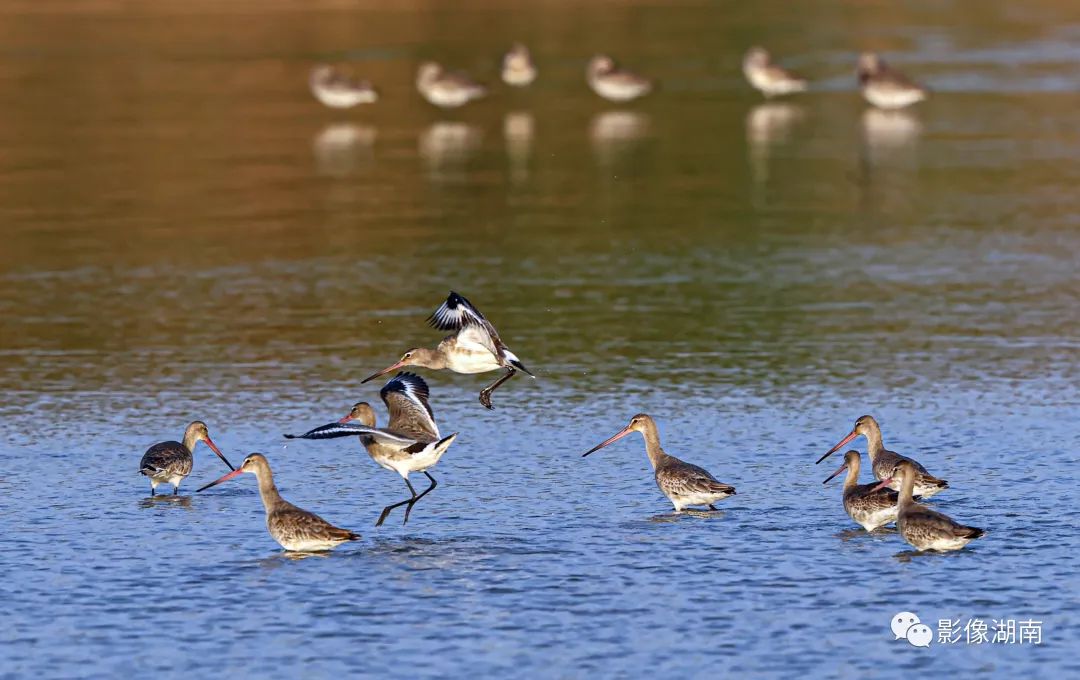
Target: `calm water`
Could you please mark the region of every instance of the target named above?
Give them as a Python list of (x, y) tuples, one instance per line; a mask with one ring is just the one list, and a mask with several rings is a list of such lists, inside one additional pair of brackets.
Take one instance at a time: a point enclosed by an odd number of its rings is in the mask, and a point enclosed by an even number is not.
[[(781, 1), (757, 9), (682, 5), (552, 3), (516, 13), (496, 4), (416, 3), (412, 12), (339, 5), (245, 3), (118, 11), (110, 4), (14, 4), (0, 11), (0, 486), (3, 676), (225, 675), (586, 677), (660, 672), (666, 677), (818, 674), (895, 677), (895, 673), (1076, 674), (1078, 636), (1078, 330), (1080, 21), (1051, 2), (983, 4), (975, 15), (958, 8), (818, 5), (793, 15)], [(411, 524), (372, 527), (382, 506), (403, 497), (404, 485), (348, 440), (283, 445), (280, 434), (325, 422), (378, 390), (358, 381), (410, 348), (440, 339), (422, 322), (451, 287), (473, 298), (538, 378), (505, 384), (488, 413), (475, 400), (487, 378), (427, 373), (442, 430), (462, 434), (433, 473), (442, 484), (416, 508)], [(897, 535), (860, 535), (840, 507), (840, 488), (819, 483), (840, 463), (812, 464), (863, 412), (877, 415), (890, 447), (914, 456), (953, 485), (934, 506), (990, 532), (961, 554), (911, 557)], [(253, 479), (246, 477), (197, 497), (190, 492), (225, 469), (201, 446), (181, 500), (150, 502), (137, 463), (148, 444), (177, 437), (190, 419), (201, 418), (234, 464), (252, 450), (267, 453), (285, 497), (365, 536), (325, 558), (286, 559), (266, 533)], [(668, 451), (706, 467), (739, 490), (714, 517), (675, 516), (654, 485), (639, 437), (584, 460), (579, 456), (642, 410), (657, 416)], [(433, 56), (492, 81), (496, 56), (515, 37), (532, 44), (542, 69), (539, 83), (446, 115), (424, 106), (410, 88), (416, 62)], [(936, 628), (938, 619), (1041, 619), (1043, 645), (911, 645), (891, 639), (889, 619), (909, 609)], [(853, 51), (877, 46), (936, 91), (910, 116), (869, 114), (851, 89)], [(766, 42), (820, 86), (792, 102), (764, 106), (741, 82), (737, 62), (750, 41)], [(322, 110), (305, 91), (306, 70), (319, 59), (349, 62), (384, 89), (383, 103), (348, 114)], [(662, 80), (660, 93), (630, 108), (607, 106), (583, 89), (582, 62), (602, 48)]]

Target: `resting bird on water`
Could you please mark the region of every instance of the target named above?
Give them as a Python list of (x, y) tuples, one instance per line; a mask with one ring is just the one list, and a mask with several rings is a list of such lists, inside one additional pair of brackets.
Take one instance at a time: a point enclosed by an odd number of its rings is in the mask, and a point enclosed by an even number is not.
[(480, 392), (479, 399), (482, 405), (489, 409), (493, 409), (490, 396), (495, 389), (515, 375), (518, 370), (536, 378), (503, 342), (494, 326), (463, 296), (451, 291), (447, 299), (428, 319), (429, 324), (439, 330), (455, 331), (442, 340), (434, 350), (423, 348), (414, 348), (407, 351), (398, 362), (364, 379), (363, 383), (404, 367), (415, 366), (438, 370), (445, 369), (464, 374), (482, 373), (506, 368), (506, 373)]
[(661, 447), (657, 427), (654, 420), (647, 414), (641, 413), (634, 416), (624, 429), (585, 453), (584, 457), (636, 431), (642, 433), (646, 444), (646, 452), (653, 467), (655, 480), (662, 493), (669, 498), (678, 513), (691, 506), (707, 506), (711, 510), (717, 510), (714, 503), (736, 493), (734, 486), (719, 482), (708, 471), (667, 454)]
[(152, 497), (156, 492), (156, 487), (165, 482), (173, 485), (173, 495), (177, 495), (179, 484), (191, 473), (193, 466), (193, 451), (199, 441), (203, 441), (231, 470), (235, 469), (209, 437), (207, 426), (201, 421), (193, 421), (186, 428), (182, 442), (172, 441), (161, 442), (150, 447), (141, 459), (139, 472), (150, 479)]

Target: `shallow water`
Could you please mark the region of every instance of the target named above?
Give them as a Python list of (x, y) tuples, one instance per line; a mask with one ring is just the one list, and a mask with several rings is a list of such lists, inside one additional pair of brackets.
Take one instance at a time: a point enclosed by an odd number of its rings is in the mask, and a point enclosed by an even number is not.
[[(974, 17), (956, 8), (816, 7), (811, 25), (774, 2), (757, 11), (693, 5), (552, 4), (516, 13), (495, 4), (416, 4), (417, 13), (327, 4), (190, 5), (118, 12), (109, 5), (15, 5), (0, 11), (0, 392), (0, 492), (4, 675), (68, 677), (144, 672), (250, 675), (506, 676), (663, 675), (891, 675), (895, 672), (1076, 673), (1077, 615), (1077, 255), (1080, 249), (1077, 19), (1046, 3), (994, 3)], [(472, 298), (536, 375), (505, 384), (486, 413), (475, 398), (489, 377), (426, 372), (442, 431), (462, 434), (433, 472), (441, 486), (417, 506), (409, 525), (372, 526), (382, 507), (405, 496), (401, 480), (375, 466), (354, 441), (284, 443), (279, 435), (340, 417), (356, 399), (376, 400), (378, 386), (358, 382), (408, 349), (440, 339), (423, 321), (451, 287)], [(897, 535), (861, 535), (842, 512), (839, 484), (820, 485), (840, 461), (812, 464), (866, 412), (879, 417), (889, 447), (915, 457), (952, 484), (933, 506), (990, 533), (960, 554), (912, 557)], [(202, 446), (181, 498), (150, 500), (136, 464), (148, 444), (177, 437), (199, 417), (235, 465), (251, 450), (267, 453), (286, 498), (364, 536), (327, 557), (290, 560), (266, 534), (253, 478), (193, 495), (225, 468)], [(495, 56), (516, 36), (532, 45), (542, 67), (539, 83), (446, 115), (425, 107), (410, 90), (414, 64), (433, 56), (493, 81)], [(674, 515), (653, 484), (640, 437), (579, 457), (641, 410), (656, 416), (667, 451), (703, 466), (739, 489), (715, 515)], [(909, 115), (868, 113), (850, 88), (852, 51), (872, 43), (929, 84), (936, 96)], [(1042, 620), (1042, 645), (910, 645), (892, 639), (888, 621), (905, 609), (924, 619)], [(741, 84), (738, 58), (749, 40), (766, 42), (822, 88), (792, 102), (764, 105)], [(583, 89), (580, 64), (601, 47), (662, 80), (662, 91), (632, 108), (607, 107)], [(351, 62), (385, 91), (378, 106), (343, 114), (320, 109), (304, 89), (308, 66), (325, 59)]]

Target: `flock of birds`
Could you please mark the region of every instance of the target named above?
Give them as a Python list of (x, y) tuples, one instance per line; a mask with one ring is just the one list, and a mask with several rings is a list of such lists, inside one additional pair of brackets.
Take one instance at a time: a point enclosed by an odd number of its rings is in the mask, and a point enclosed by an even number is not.
[[(414, 505), (438, 486), (430, 472), (459, 434), (441, 435), (430, 402), (430, 391), (425, 379), (403, 368), (418, 367), (469, 374), (503, 371), (502, 375), (480, 392), (479, 402), (490, 410), (492, 392), (519, 372), (535, 377), (501, 339), (493, 324), (465, 298), (453, 291), (428, 319), (430, 326), (450, 333), (434, 348), (409, 348), (396, 362), (366, 378), (363, 383), (398, 370), (379, 391), (389, 416), (385, 427), (377, 427), (375, 409), (366, 402), (356, 403), (342, 419), (287, 438), (317, 440), (356, 436), (376, 464), (402, 476), (411, 497), (384, 507), (375, 525), (380, 527), (394, 509), (405, 506), (403, 523), (407, 523)], [(885, 449), (879, 426), (872, 416), (861, 416), (850, 433), (819, 459), (817, 464), (861, 435), (865, 437), (875, 483), (859, 484), (860, 452), (848, 450), (843, 464), (825, 483), (847, 470), (843, 491), (843, 506), (848, 515), (868, 532), (894, 522), (905, 541), (920, 551), (956, 551), (984, 534), (984, 530), (964, 525), (917, 502), (948, 488), (948, 482), (933, 476), (915, 460)], [(171, 484), (175, 496), (182, 481), (192, 472), (194, 447), (202, 440), (232, 471), (199, 489), (198, 493), (249, 472), (255, 475), (265, 511), (267, 528), (272, 538), (288, 551), (305, 553), (329, 550), (341, 543), (359, 539), (359, 534), (335, 526), (310, 511), (303, 510), (283, 499), (275, 486), (269, 462), (260, 452), (251, 454), (235, 469), (211, 439), (206, 424), (196, 420), (187, 427), (182, 442), (168, 441), (151, 446), (140, 462), (140, 473), (149, 478), (152, 497), (160, 484)], [(657, 485), (678, 513), (700, 507), (715, 512), (714, 504), (737, 493), (734, 487), (717, 480), (710, 472), (664, 452), (656, 423), (647, 413), (634, 415), (624, 428), (582, 455), (587, 456), (631, 434), (641, 433)], [(408, 477), (418, 471), (426, 476), (430, 485), (418, 494)]]
[[(863, 53), (858, 58), (857, 75), (862, 94), (869, 103), (880, 109), (901, 109), (927, 98), (927, 90), (890, 66), (875, 53)], [(419, 65), (416, 78), (416, 90), (430, 103), (441, 108), (458, 108), (487, 95), (488, 88), (465, 74), (448, 70), (438, 63), (429, 61)], [(649, 94), (655, 87), (654, 80), (621, 67), (608, 55), (596, 55), (587, 64), (584, 77), (589, 87), (599, 96), (612, 102), (628, 102)], [(370, 81), (353, 78), (336, 67), (324, 64), (315, 67), (309, 75), (309, 86), (314, 96), (327, 107), (348, 108), (378, 101), (380, 93)], [(744, 56), (742, 70), (748, 82), (768, 98), (793, 94), (808, 90), (807, 81), (773, 62), (769, 53), (763, 47), (751, 47)], [(528, 47), (517, 43), (502, 58), (501, 75), (503, 82), (513, 87), (524, 87), (533, 83), (539, 74)]]

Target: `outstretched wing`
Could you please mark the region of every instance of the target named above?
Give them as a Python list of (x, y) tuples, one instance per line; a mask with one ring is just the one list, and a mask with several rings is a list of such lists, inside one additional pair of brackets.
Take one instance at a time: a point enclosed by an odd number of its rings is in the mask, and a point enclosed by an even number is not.
[(361, 425), (353, 423), (339, 423), (335, 422), (315, 428), (301, 435), (283, 435), (288, 439), (294, 439), (299, 438), (312, 440), (329, 439), (360, 435), (371, 436), (377, 443), (399, 448), (404, 448), (416, 444), (418, 440), (405, 436), (399, 435), (376, 428)]
[(387, 382), (379, 393), (389, 411), (389, 429), (425, 442), (439, 439), (439, 433), (429, 401), (429, 388), (425, 381), (419, 376), (410, 372), (399, 372), (396, 376)]
[(427, 320), (432, 327), (443, 331), (459, 330), (465, 326), (474, 324), (481, 326), (486, 326), (486, 320), (482, 313), (465, 298), (455, 292), (451, 291), (447, 299), (442, 304)]

